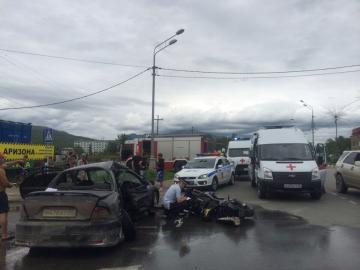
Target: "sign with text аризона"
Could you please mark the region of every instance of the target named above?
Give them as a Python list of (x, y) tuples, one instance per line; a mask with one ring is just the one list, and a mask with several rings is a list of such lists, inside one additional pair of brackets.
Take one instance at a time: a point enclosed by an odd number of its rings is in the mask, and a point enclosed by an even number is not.
[(29, 160), (41, 160), (54, 155), (54, 146), (52, 145), (44, 145), (26, 144), (4, 143), (0, 143), (0, 152), (5, 155), (5, 159), (8, 160), (12, 160), (21, 159), (26, 155), (28, 156)]

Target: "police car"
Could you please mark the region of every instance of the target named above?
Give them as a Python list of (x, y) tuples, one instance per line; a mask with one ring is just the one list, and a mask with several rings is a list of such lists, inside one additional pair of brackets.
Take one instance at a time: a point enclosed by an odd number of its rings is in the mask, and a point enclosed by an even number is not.
[(218, 186), (224, 184), (234, 184), (234, 168), (232, 164), (224, 157), (220, 156), (206, 156), (204, 157), (197, 157), (192, 160), (180, 171), (174, 175), (175, 179), (183, 180), (187, 183), (187, 187), (200, 188), (204, 187), (210, 188), (214, 191), (217, 190)]

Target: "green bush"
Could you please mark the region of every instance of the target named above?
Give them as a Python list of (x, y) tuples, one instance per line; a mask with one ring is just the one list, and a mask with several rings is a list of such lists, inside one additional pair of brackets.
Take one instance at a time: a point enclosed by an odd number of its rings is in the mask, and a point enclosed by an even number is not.
[[(147, 170), (145, 173), (145, 178), (151, 181), (156, 181), (156, 171), (154, 170)], [(164, 180), (166, 181), (171, 180), (173, 180), (174, 174), (172, 171), (169, 171), (165, 170)]]

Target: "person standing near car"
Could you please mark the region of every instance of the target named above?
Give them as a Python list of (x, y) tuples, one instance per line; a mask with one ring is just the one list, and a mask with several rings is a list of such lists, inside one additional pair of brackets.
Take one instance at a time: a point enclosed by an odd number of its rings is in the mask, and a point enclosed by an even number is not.
[(2, 233), (1, 236), (2, 240), (8, 240), (12, 237), (9, 237), (8, 232), (7, 225), (8, 227), (8, 216), (9, 208), (8, 197), (6, 193), (6, 188), (10, 188), (14, 186), (14, 184), (10, 183), (7, 178), (5, 169), (10, 166), (13, 166), (18, 164), (21, 165), (23, 164), (23, 161), (21, 161), (5, 162), (5, 157), (4, 155), (0, 153), (0, 224)]
[(145, 156), (144, 154), (140, 163), (140, 174), (141, 176), (145, 176), (145, 173), (148, 168), (148, 156), (146, 153)]
[(83, 165), (84, 165), (88, 164), (87, 155), (86, 153), (82, 153), (81, 156), (82, 157), (78, 160), (77, 164), (78, 166)]
[(133, 168), (135, 172), (139, 175), (140, 175), (141, 164), (140, 164), (142, 159), (139, 153), (135, 153), (137, 154), (133, 157)]
[(164, 172), (165, 162), (162, 153), (159, 153), (158, 156), (158, 160), (156, 164), (156, 166), (157, 174), (156, 179), (159, 184), (159, 190), (162, 191), (164, 178)]

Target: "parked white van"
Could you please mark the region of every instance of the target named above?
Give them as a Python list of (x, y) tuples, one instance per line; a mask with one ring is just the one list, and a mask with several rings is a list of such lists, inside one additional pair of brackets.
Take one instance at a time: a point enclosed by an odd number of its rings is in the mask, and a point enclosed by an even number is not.
[(269, 194), (273, 192), (285, 191), (309, 193), (313, 199), (320, 199), (322, 194), (321, 187), (320, 173), (315, 158), (312, 148), (302, 131), (296, 127), (284, 126), (273, 126), (258, 130), (252, 137), (251, 154), (251, 163), (249, 166), (249, 176), (253, 187), (257, 186), (258, 194), (258, 198), (264, 198)]
[(233, 165), (235, 169), (235, 177), (239, 177), (244, 175), (248, 177), (248, 166), (250, 163), (250, 151), (251, 141), (250, 137), (244, 138), (246, 137), (242, 138), (235, 138), (234, 140), (230, 141), (229, 141), (226, 153), (227, 158)]

